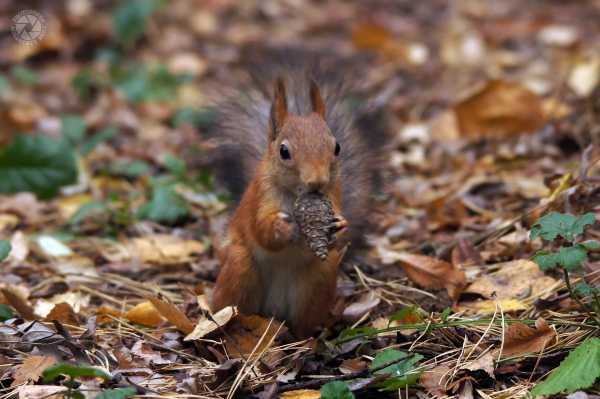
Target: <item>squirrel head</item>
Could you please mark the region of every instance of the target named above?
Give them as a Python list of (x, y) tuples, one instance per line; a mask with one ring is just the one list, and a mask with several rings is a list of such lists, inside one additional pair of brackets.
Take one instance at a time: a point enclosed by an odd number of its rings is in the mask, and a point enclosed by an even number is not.
[(325, 104), (315, 81), (311, 79), (309, 91), (312, 111), (309, 115), (296, 115), (289, 113), (285, 85), (283, 79), (279, 77), (275, 84), (274, 95), (270, 115), (268, 160), (270, 164), (269, 168), (276, 184), (297, 195), (309, 192), (320, 192), (325, 194), (334, 188), (338, 173), (338, 160), (341, 149), (325, 120)]

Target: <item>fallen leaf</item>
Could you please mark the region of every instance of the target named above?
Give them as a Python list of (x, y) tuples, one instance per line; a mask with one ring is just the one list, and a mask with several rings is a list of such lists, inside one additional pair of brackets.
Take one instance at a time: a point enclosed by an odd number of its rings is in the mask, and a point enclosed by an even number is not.
[(185, 314), (174, 305), (158, 298), (152, 297), (147, 297), (147, 298), (163, 317), (178, 328), (178, 330), (185, 334), (190, 334), (194, 329), (194, 325)]
[(64, 394), (68, 389), (67, 387), (51, 385), (25, 385), (19, 387), (18, 391), (18, 395), (19, 399), (59, 399), (64, 398)]
[[(270, 324), (270, 320), (254, 315), (250, 316), (238, 315), (233, 323), (229, 323), (227, 327), (228, 335), (225, 340), (225, 345), (230, 357), (248, 357), (253, 350), (256, 357), (267, 349), (272, 338), (276, 335), (278, 331), (283, 332), (283, 328), (279, 330), (281, 324), (274, 319)], [(265, 335), (261, 342), (263, 334)]]
[(370, 291), (358, 300), (358, 301), (351, 304), (344, 309), (343, 314), (344, 319), (352, 321), (355, 321), (359, 319), (376, 307), (380, 303), (380, 299), (374, 291)]
[(478, 91), (454, 106), (461, 135), (468, 137), (479, 137), (484, 136), (498, 138), (536, 131), (544, 125), (545, 121), (542, 105), (542, 99), (519, 83), (507, 82), (500, 80), (492, 80), (486, 84)]
[(570, 88), (580, 97), (586, 97), (590, 95), (598, 84), (600, 77), (600, 59), (596, 58), (589, 59), (585, 59), (578, 62), (574, 65), (569, 75), (567, 83)]
[(67, 303), (73, 309), (75, 313), (79, 313), (82, 308), (86, 308), (89, 304), (91, 299), (90, 295), (77, 291), (71, 291), (55, 295), (48, 299), (38, 299), (35, 304), (34, 312), (41, 317), (46, 317), (57, 304), (62, 303)]
[(423, 288), (434, 289), (446, 288), (450, 298), (456, 301), (460, 295), (466, 284), (466, 277), (464, 272), (451, 264), (447, 262), (423, 255), (417, 255), (404, 252), (398, 252), (386, 250), (387, 259), (399, 262), (406, 272), (409, 278), (415, 283)]
[(529, 309), (528, 305), (521, 301), (516, 299), (505, 299), (497, 300), (492, 299), (488, 300), (467, 301), (459, 303), (458, 311), (463, 311), (471, 314), (484, 315), (492, 314), (499, 310), (498, 306), (501, 308), (502, 312), (512, 312)]
[(367, 363), (363, 360), (359, 358), (352, 359), (345, 359), (339, 367), (340, 372), (343, 374), (350, 374), (354, 373), (359, 372), (367, 368)]
[(158, 264), (171, 264), (184, 263), (192, 260), (195, 256), (204, 252), (206, 248), (202, 242), (194, 240), (187, 240), (171, 235), (159, 235), (158, 234), (133, 239), (129, 246), (131, 252), (143, 262)]
[(150, 366), (154, 364), (155, 365), (164, 365), (171, 364), (175, 356), (174, 354), (166, 355), (163, 356), (160, 352), (155, 351), (150, 345), (146, 343), (139, 339), (131, 348), (131, 353), (140, 358), (143, 359), (146, 364)]
[[(544, 319), (540, 318), (536, 321), (535, 328), (532, 328), (522, 323), (516, 323), (512, 324), (507, 328), (501, 355), (504, 358), (520, 356), (531, 353), (539, 353), (556, 342), (558, 338), (555, 330), (551, 328)], [(497, 351), (501, 350), (498, 347)]]
[(58, 321), (63, 324), (77, 326), (79, 325), (79, 321), (77, 315), (69, 304), (65, 302), (62, 302), (55, 305), (51, 311), (46, 315), (46, 320), (51, 321)]
[(113, 321), (113, 319), (106, 316), (112, 316), (116, 318), (123, 317), (123, 313), (120, 311), (116, 309), (106, 306), (99, 306), (96, 311), (97, 319), (97, 323), (100, 324), (109, 323)]
[(448, 382), (451, 375), (451, 368), (445, 365), (439, 365), (429, 370), (425, 370), (421, 375), (420, 380), (420, 384), (431, 394), (437, 397), (441, 397), (445, 395), (446, 391), (446, 385)]
[(34, 320), (37, 318), (32, 308), (29, 304), (26, 299), (22, 297), (14, 290), (10, 288), (1, 288), (0, 291), (8, 302), (19, 314), (23, 319), (30, 320)]
[(39, 379), (45, 369), (56, 363), (56, 358), (49, 356), (40, 356), (34, 355), (26, 358), (23, 363), (16, 368), (14, 372), (14, 379), (11, 386), (14, 386), (31, 383), (36, 383)]
[(27, 225), (36, 225), (44, 221), (44, 212), (48, 209), (48, 206), (38, 200), (34, 194), (30, 193), (18, 193), (11, 196), (0, 195), (0, 213), (8, 213), (15, 214), (21, 218)]
[(236, 307), (229, 306), (224, 308), (212, 315), (212, 319), (204, 318), (198, 321), (192, 332), (187, 335), (183, 341), (187, 341), (200, 339), (223, 326), (225, 326), (238, 312)]
[(544, 274), (535, 262), (525, 259), (517, 260), (486, 266), (486, 270), (496, 270), (495, 272), (482, 274), (466, 287), (464, 293), (473, 293), (481, 295), (486, 298), (511, 299), (538, 298), (544, 294), (552, 291), (560, 282), (553, 278)]
[(55, 202), (63, 220), (67, 221), (85, 204), (91, 202), (94, 198), (89, 194), (84, 193), (80, 194), (76, 194), (68, 196), (62, 197)]
[(132, 322), (143, 325), (151, 327), (156, 327), (164, 321), (161, 315), (151, 302), (145, 301), (138, 304), (127, 312), (126, 311), (125, 318)]
[(475, 360), (468, 363), (460, 367), (464, 369), (472, 371), (482, 370), (486, 372), (491, 378), (495, 378), (494, 375), (494, 369), (495, 359), (492, 353), (493, 352), (489, 352), (481, 356)]
[(296, 390), (292, 391), (284, 392), (280, 395), (280, 398), (285, 399), (317, 399), (321, 398), (321, 393), (317, 390), (312, 390), (305, 389), (301, 390)]

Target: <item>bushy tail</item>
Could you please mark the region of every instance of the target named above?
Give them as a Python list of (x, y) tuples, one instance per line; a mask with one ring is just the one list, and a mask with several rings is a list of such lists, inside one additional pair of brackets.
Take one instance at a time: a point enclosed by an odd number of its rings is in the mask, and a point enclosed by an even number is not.
[(277, 77), (282, 76), (286, 83), (289, 111), (302, 115), (310, 113), (312, 109), (309, 93), (310, 80), (314, 79), (318, 85), (326, 105), (326, 122), (342, 147), (340, 171), (343, 186), (342, 211), (349, 223), (351, 239), (355, 242), (363, 236), (368, 223), (373, 194), (377, 192), (383, 166), (382, 159), (387, 136), (383, 128), (381, 107), (375, 108), (354, 95), (348, 83), (354, 81), (351, 76), (342, 76), (339, 62), (315, 61), (308, 61), (305, 53), (287, 50), (270, 57), (276, 61), (251, 70), (252, 84), (244, 90), (238, 91), (218, 106), (219, 119), (215, 132), (219, 144), (214, 155), (214, 163), (218, 180), (223, 182), (235, 200), (239, 200), (252, 176), (267, 146), (268, 122), (273, 83)]

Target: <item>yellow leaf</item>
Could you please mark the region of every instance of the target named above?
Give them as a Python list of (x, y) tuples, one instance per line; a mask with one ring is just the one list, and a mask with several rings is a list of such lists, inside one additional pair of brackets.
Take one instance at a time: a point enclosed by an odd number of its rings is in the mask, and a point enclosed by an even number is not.
[(321, 396), (319, 390), (315, 390), (301, 389), (303, 390), (298, 390), (285, 392), (281, 394), (280, 398), (285, 399), (319, 399)]
[(164, 319), (162, 317), (155, 307), (149, 301), (145, 301), (140, 303), (126, 313), (125, 316), (129, 321), (139, 324), (151, 327), (156, 327), (163, 322)]

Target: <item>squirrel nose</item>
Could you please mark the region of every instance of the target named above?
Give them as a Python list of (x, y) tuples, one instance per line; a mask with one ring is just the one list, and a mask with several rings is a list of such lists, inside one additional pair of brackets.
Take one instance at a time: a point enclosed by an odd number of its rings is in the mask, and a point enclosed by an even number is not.
[(326, 173), (316, 173), (304, 179), (306, 190), (309, 192), (317, 192), (321, 190), (328, 184), (329, 180), (329, 174), (325, 172)]

